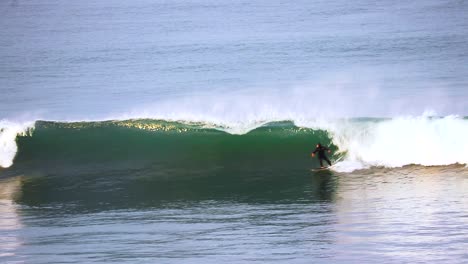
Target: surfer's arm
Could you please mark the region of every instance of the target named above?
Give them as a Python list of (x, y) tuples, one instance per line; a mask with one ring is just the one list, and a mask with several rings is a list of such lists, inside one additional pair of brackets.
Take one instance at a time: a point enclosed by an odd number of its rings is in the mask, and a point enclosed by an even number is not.
[(317, 147), (311, 154), (312, 157), (315, 157), (315, 153), (319, 150), (318, 149)]

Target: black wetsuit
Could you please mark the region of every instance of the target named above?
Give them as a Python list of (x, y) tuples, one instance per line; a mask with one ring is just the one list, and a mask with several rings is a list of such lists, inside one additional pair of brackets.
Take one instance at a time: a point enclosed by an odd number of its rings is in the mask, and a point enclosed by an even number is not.
[(331, 163), (330, 161), (325, 154), (325, 151), (331, 150), (329, 148), (322, 146), (318, 146), (313, 152), (313, 153), (317, 153), (318, 151), (318, 156), (321, 168), (322, 166), (323, 168), (323, 160), (327, 161), (327, 162), (331, 167)]

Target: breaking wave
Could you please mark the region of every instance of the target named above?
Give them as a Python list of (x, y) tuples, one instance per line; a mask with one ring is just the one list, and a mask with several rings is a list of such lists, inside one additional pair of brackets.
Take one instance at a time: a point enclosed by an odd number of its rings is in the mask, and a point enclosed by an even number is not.
[(415, 117), (383, 118), (361, 118), (305, 121), (303, 120), (270, 122), (266, 121), (252, 122), (241, 128), (217, 123), (142, 119), (119, 120), (84, 122), (64, 122), (42, 121), (19, 123), (9, 122), (4, 120), (0, 122), (0, 168), (16, 168), (57, 164), (117, 164), (145, 162), (159, 164), (163, 167), (178, 166), (182, 163), (196, 166), (246, 166), (250, 168), (265, 166), (280, 166), (284, 168), (309, 168), (317, 165), (317, 161), (310, 158), (310, 153), (318, 141), (333, 148), (332, 160), (340, 160), (336, 166), (336, 170), (345, 172), (372, 167), (399, 167), (410, 164), (416, 164), (425, 166), (459, 164), (468, 164), (468, 119), (456, 116), (438, 117)]

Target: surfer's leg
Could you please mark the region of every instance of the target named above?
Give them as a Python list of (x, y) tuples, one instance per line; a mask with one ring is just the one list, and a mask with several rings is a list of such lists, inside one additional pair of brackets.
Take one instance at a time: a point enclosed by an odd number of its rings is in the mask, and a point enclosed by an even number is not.
[(320, 166), (323, 167), (323, 162), (322, 158), (319, 158)]
[(330, 161), (326, 156), (325, 159), (329, 165), (330, 166), (331, 166), (331, 162)]

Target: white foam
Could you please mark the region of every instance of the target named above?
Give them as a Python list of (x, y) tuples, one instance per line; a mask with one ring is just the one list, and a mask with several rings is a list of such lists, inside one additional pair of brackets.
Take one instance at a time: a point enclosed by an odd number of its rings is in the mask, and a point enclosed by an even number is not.
[[(269, 122), (290, 120), (299, 126), (326, 130), (330, 132), (333, 137), (333, 143), (347, 156), (334, 167), (337, 171), (348, 172), (373, 166), (398, 167), (410, 164), (417, 164), (425, 166), (459, 164), (468, 164), (468, 120), (455, 116), (437, 118), (426, 116), (432, 112), (420, 116), (398, 117), (390, 119), (359, 121), (355, 119), (319, 118), (311, 118), (307, 115), (299, 115), (294, 111), (282, 111), (281, 104), (277, 107), (268, 107), (264, 105), (255, 105), (251, 106), (255, 111), (248, 115), (244, 115), (247, 111), (240, 111), (244, 114), (234, 115), (234, 111), (226, 111), (226, 106), (206, 105), (199, 101), (192, 112), (168, 111), (171, 105), (162, 105), (157, 112), (139, 113), (132, 116), (122, 116), (118, 119), (139, 118), (155, 118), (176, 121), (198, 122), (205, 123), (207, 127), (221, 128), (233, 134), (243, 134), (257, 127)], [(29, 134), (34, 126), (34, 122), (12, 122), (5, 120), (0, 120), (0, 167), (10, 167), (18, 149), (16, 142), (16, 136)], [(240, 105), (241, 108), (248, 105)], [(191, 101), (192, 106), (195, 101)]]
[[(449, 116), (442, 118), (430, 118), (437, 114), (425, 105), (411, 108), (411, 103), (406, 101), (393, 102), (384, 99), (377, 89), (372, 92), (365, 90), (355, 95), (350, 94), (339, 82), (313, 85), (306, 88), (302, 87), (265, 93), (227, 93), (223, 95), (200, 95), (176, 100), (160, 101), (152, 105), (141, 106), (117, 119), (140, 118), (151, 118), (175, 121), (189, 121), (215, 124), (230, 133), (243, 134), (261, 125), (269, 122), (291, 120), (298, 126), (327, 130), (332, 133), (334, 143), (342, 152), (346, 152), (347, 156), (336, 168), (342, 171), (349, 171), (374, 166), (397, 167), (409, 164), (431, 165), (468, 164), (468, 120), (454, 116)], [(357, 121), (351, 118), (373, 116), (393, 117), (383, 121)], [(401, 116), (403, 112), (425, 113), (420, 116)], [(360, 104), (355, 102), (378, 102), (373, 105)], [(381, 110), (388, 108), (394, 109), (389, 112)], [(324, 90), (328, 96), (320, 97)], [(409, 107), (413, 111), (406, 111)], [(372, 115), (368, 115), (371, 108)]]
[(334, 143), (342, 150), (347, 152), (347, 156), (344, 161), (336, 165), (336, 169), (340, 171), (350, 171), (371, 166), (399, 167), (410, 164), (416, 164), (425, 166), (458, 164), (468, 164), (468, 121), (455, 116), (449, 116), (442, 118), (432, 118), (424, 116), (418, 117), (401, 117), (379, 122), (349, 122), (327, 127), (334, 135)]
[(16, 137), (19, 135), (25, 135), (29, 134), (34, 126), (34, 122), (25, 122), (19, 123), (15, 122), (11, 122), (7, 120), (0, 120), (0, 167), (6, 168), (11, 166), (13, 164), (13, 160), (18, 150), (16, 142)]

